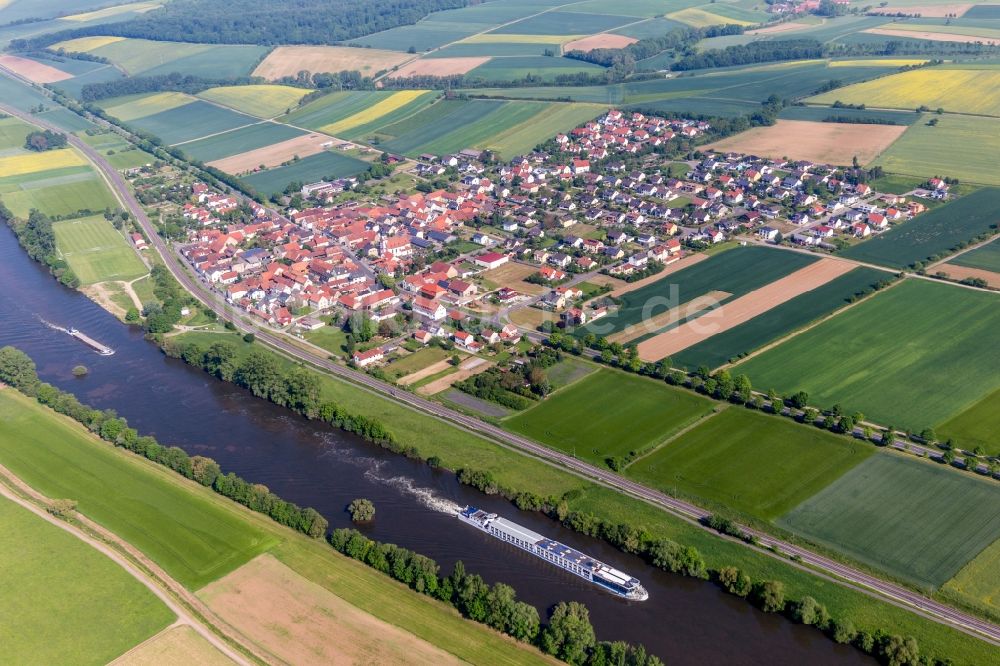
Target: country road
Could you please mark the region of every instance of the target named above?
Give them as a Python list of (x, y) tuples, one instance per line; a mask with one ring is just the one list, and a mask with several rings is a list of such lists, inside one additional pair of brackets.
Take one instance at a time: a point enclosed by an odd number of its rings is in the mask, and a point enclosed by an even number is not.
[[(182, 267), (177, 256), (160, 236), (123, 178), (98, 152), (71, 133), (68, 140), (95, 164), (141, 226), (173, 275), (195, 298), (243, 331), (254, 333), (257, 340), (289, 356), (329, 372), (371, 393), (395, 400), (429, 416), (456, 425), (469, 432), (483, 436), (501, 445), (530, 455), (556, 467), (567, 470), (657, 506), (688, 521), (695, 522), (709, 515), (708, 511), (688, 502), (680, 500), (578, 459), (406, 391), (302, 349), (292, 344), (282, 335), (246, 323), (218, 293), (201, 284)], [(756, 530), (740, 526), (745, 532), (756, 537), (763, 548), (756, 548), (759, 552), (786, 561), (788, 556), (795, 555), (814, 573), (838, 578), (874, 597), (914, 611), (923, 616), (1000, 646), (1000, 626), (968, 614), (903, 587)], [(47, 129), (62, 130), (29, 114), (0, 103), (0, 110)], [(766, 550), (773, 546), (780, 554)]]

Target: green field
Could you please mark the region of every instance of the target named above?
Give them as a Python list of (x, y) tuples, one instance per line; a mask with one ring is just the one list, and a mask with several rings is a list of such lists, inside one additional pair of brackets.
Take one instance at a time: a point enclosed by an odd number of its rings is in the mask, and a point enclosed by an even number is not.
[(604, 11), (597, 13), (584, 13), (573, 11), (553, 11), (539, 14), (501, 27), (493, 31), (492, 34), (549, 35), (586, 35), (610, 30), (635, 21), (635, 17), (611, 14), (613, 7), (607, 7)]
[[(590, 332), (605, 336), (622, 330), (645, 319), (691, 301), (712, 291), (720, 291), (732, 294), (727, 300), (741, 296), (815, 262), (816, 257), (759, 246), (753, 246), (729, 250), (681, 270), (653, 283), (622, 295), (618, 312), (575, 330), (576, 334), (584, 335)], [(643, 338), (658, 334), (658, 329), (649, 331)]]
[(303, 135), (302, 131), (285, 125), (271, 122), (264, 122), (215, 135), (185, 144), (181, 148), (185, 154), (195, 159), (207, 162), (253, 150), (277, 143)]
[(481, 79), (485, 81), (517, 81), (529, 76), (537, 77), (545, 81), (553, 81), (558, 75), (585, 73), (597, 75), (604, 71), (604, 67), (582, 61), (565, 58), (538, 56), (516, 56), (512, 57), (495, 58), (467, 73), (466, 79)]
[(914, 583), (935, 587), (942, 585), (1000, 536), (1000, 512), (982, 510), (1000, 504), (1000, 485), (964, 475), (932, 463), (890, 454), (880, 454), (872, 457), (803, 503), (779, 520), (780, 525)]
[(946, 597), (956, 597), (966, 603), (985, 608), (996, 617), (1000, 614), (1000, 577), (996, 576), (996, 572), (1000, 566), (1000, 538), (982, 551), (943, 586), (942, 590)]
[(329, 151), (325, 151), (302, 159), (290, 165), (255, 173), (243, 178), (244, 182), (256, 190), (266, 195), (282, 192), (289, 183), (298, 182), (309, 183), (324, 179), (333, 179), (356, 175), (366, 170), (369, 166), (367, 162), (345, 155)]
[(591, 462), (603, 464), (607, 457), (626, 456), (632, 451), (640, 452), (658, 444), (671, 435), (713, 410), (716, 405), (709, 399), (636, 376), (606, 369), (601, 369), (545, 399), (539, 404), (504, 421), (506, 428)]
[(826, 408), (840, 403), (848, 413), (859, 410), (878, 423), (917, 430), (944, 422), (1000, 387), (1000, 332), (994, 323), (1000, 296), (927, 280), (909, 279), (736, 367), (735, 372), (746, 373), (758, 389), (774, 388), (785, 394), (801, 390), (808, 392), (812, 404)]
[(342, 120), (361, 112), (387, 99), (393, 95), (393, 91), (359, 91), (355, 92), (334, 92), (323, 96), (301, 107), (281, 120), (300, 126), (315, 130)]
[(150, 76), (175, 72), (218, 79), (247, 76), (267, 51), (267, 47), (238, 45), (220, 45), (156, 41), (141, 39), (126, 39), (102, 46), (87, 52), (91, 55), (107, 58), (124, 69), (128, 74)]
[(995, 240), (958, 256), (949, 260), (949, 263), (964, 266), (999, 272), (1000, 272), (1000, 240)]
[(922, 117), (919, 113), (889, 110), (857, 109), (838, 109), (826, 106), (788, 106), (781, 110), (778, 117), (782, 119), (813, 121), (823, 121), (829, 117), (848, 118), (873, 121), (877, 120), (899, 125), (912, 125)]
[(26, 137), (35, 128), (10, 115), (10, 117), (0, 119), (0, 154), (6, 154), (8, 149), (23, 149)]
[(86, 167), (69, 167), (71, 168), (32, 173), (27, 176), (18, 176), (0, 179), (0, 199), (18, 217), (26, 219), (32, 209), (37, 209), (50, 216), (63, 216), (75, 214), (80, 210), (94, 212), (118, 208), (118, 203), (111, 192), (97, 174)]
[(747, 322), (712, 336), (672, 356), (675, 365), (687, 366), (692, 369), (704, 365), (713, 368), (720, 366), (739, 356), (744, 355), (817, 320), (848, 304), (847, 299), (857, 293), (863, 291), (889, 275), (874, 269), (860, 267), (817, 288), (796, 297), (761, 314)]
[[(173, 622), (174, 614), (150, 591), (117, 564), (75, 536), (49, 523), (8, 499), (0, 497), (0, 522), (3, 526), (3, 537), (0, 541), (0, 587), (3, 591), (3, 621), (0, 625), (0, 661), (9, 664), (105, 664), (152, 636)], [(48, 630), (56, 621), (59, 630)]]
[(911, 220), (894, 226), (889, 230), (867, 241), (850, 247), (839, 254), (846, 258), (898, 268), (903, 268), (935, 257), (940, 258), (948, 253), (960, 242), (968, 241), (1000, 224), (1000, 188), (983, 188), (942, 206), (918, 215)]
[(814, 428), (804, 427), (788, 420), (744, 409), (730, 408), (700, 423), (697, 427), (630, 466), (627, 475), (648, 485), (669, 492), (677, 491), (768, 520), (777, 518), (817, 492), (866, 459), (875, 450), (869, 445)]
[(165, 143), (172, 145), (186, 142), (261, 122), (259, 119), (214, 105), (205, 101), (199, 100), (188, 104), (132, 120), (128, 124), (158, 137)]
[(947, 421), (936, 426), (936, 430), (941, 438), (952, 438), (956, 446), (972, 451), (981, 447), (989, 455), (1000, 455), (1000, 391), (996, 391)]
[(136, 465), (104, 443), (90, 437), (76, 425), (12, 391), (0, 392), (0, 462), (27, 483), (49, 497), (75, 499), (82, 512), (141, 550), (187, 587), (196, 589), (236, 568), (275, 543), (274, 538), (246, 524), (238, 515), (163, 479), (161, 474)]
[(212, 88), (199, 93), (197, 97), (227, 106), (244, 113), (261, 118), (268, 119), (283, 114), (290, 108), (294, 108), (303, 97), (313, 91), (308, 89), (279, 85), (251, 85), (247, 86), (233, 86)]
[(145, 266), (125, 239), (103, 216), (90, 217), (58, 222), (53, 225), (58, 250), (68, 263), (82, 284), (91, 284), (108, 280), (126, 281), (143, 276), (148, 272)]
[[(889, 172), (919, 177), (923, 180), (936, 175), (957, 178), (964, 182), (992, 185), (1000, 185), (1000, 169), (996, 168), (995, 156), (1000, 152), (1000, 119), (983, 117), (951, 115), (937, 116), (925, 113), (919, 122), (911, 127), (873, 162)], [(939, 119), (937, 126), (930, 126), (926, 123), (933, 118)]]

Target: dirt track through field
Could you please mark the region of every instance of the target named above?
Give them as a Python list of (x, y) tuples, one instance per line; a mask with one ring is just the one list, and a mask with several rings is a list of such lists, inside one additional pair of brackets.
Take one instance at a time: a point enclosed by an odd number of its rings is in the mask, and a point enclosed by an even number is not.
[(250, 171), (262, 165), (268, 168), (276, 167), (296, 156), (303, 158), (325, 151), (324, 144), (336, 143), (338, 141), (325, 134), (311, 133), (250, 151), (209, 162), (208, 166), (214, 167), (231, 174), (237, 174)]
[(0, 65), (33, 82), (39, 84), (53, 83), (73, 78), (70, 74), (51, 66), (28, 59), (4, 54), (0, 59)]
[(708, 309), (730, 297), (732, 294), (722, 291), (712, 291), (653, 317), (644, 320), (608, 337), (608, 341), (626, 344), (639, 337), (656, 331)]
[(423, 386), (417, 389), (417, 393), (424, 395), (433, 395), (449, 388), (455, 383), (462, 380), (485, 371), (491, 367), (493, 364), (481, 358), (474, 357), (464, 360), (458, 371), (438, 379)]
[(953, 264), (946, 263), (935, 267), (935, 271), (941, 271), (947, 273), (951, 279), (960, 280), (971, 278), (977, 278), (985, 280), (989, 287), (1000, 288), (1000, 273), (978, 268), (969, 267)]
[(441, 360), (413, 373), (404, 376), (398, 379), (396, 383), (401, 386), (407, 386), (417, 382), (422, 379), (446, 370), (452, 364), (447, 360)]
[(671, 274), (700, 262), (709, 258), (709, 255), (702, 253), (697, 253), (688, 255), (675, 262), (668, 265), (661, 272), (656, 274), (631, 283), (627, 283), (620, 287), (614, 289), (610, 294), (613, 297), (619, 297), (624, 294), (641, 288), (647, 285), (657, 281)]
[(453, 656), (410, 633), (368, 614), (300, 575), (269, 554), (260, 556), (200, 591), (199, 596), (217, 613), (256, 641), (258, 645), (284, 663), (308, 665), (347, 664), (457, 664), (461, 662)]
[(855, 268), (853, 263), (835, 259), (823, 259), (726, 304), (711, 313), (642, 342), (638, 346), (639, 357), (645, 361), (652, 362), (681, 351), (703, 340), (741, 324), (797, 296), (817, 288)]
[(435, 76), (442, 77), (460, 75), (464, 74), (489, 61), (491, 57), (449, 57), (447, 58), (432, 58), (416, 60), (402, 66), (397, 70), (389, 74), (386, 78), (406, 78), (416, 76)]

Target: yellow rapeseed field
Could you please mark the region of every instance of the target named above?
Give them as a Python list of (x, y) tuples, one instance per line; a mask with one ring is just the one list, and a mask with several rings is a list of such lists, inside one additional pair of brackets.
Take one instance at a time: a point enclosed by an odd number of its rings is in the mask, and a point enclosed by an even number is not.
[(900, 67), (917, 65), (921, 65), (927, 62), (927, 59), (895, 59), (875, 58), (873, 59), (839, 60), (830, 62), (829, 67), (863, 67), (867, 66), (878, 67)]
[(83, 37), (59, 42), (49, 47), (54, 50), (64, 50), (68, 52), (89, 52), (113, 43), (124, 41), (124, 37), (102, 36), (94, 36), (90, 37)]
[(395, 93), (365, 110), (333, 123), (327, 125), (320, 128), (321, 131), (335, 136), (339, 133), (374, 121), (412, 102), (427, 92), (426, 90), (409, 90)]
[(177, 92), (163, 92), (135, 97), (118, 98), (101, 105), (108, 114), (126, 122), (183, 106), (195, 102), (193, 98), (183, 93)]
[(296, 106), (300, 99), (312, 91), (307, 89), (278, 85), (250, 85), (246, 86), (229, 86), (212, 88), (202, 92), (198, 96), (204, 99), (224, 105), (260, 118), (270, 118), (284, 113), (288, 108)]
[(86, 165), (87, 163), (81, 156), (71, 149), (58, 149), (39, 153), (28, 153), (4, 157), (0, 157), (0, 177), (20, 175), (61, 168)]
[(1000, 116), (1000, 70), (966, 70), (942, 67), (932, 67), (897, 74), (835, 90), (810, 98), (809, 102), (830, 104), (837, 100), (846, 103), (888, 108), (913, 109), (924, 105), (932, 109), (942, 108), (950, 112)]
[(753, 22), (726, 17), (696, 8), (689, 8), (667, 14), (666, 18), (681, 22), (693, 27), (704, 27), (727, 24), (732, 24), (748, 26), (755, 24)]

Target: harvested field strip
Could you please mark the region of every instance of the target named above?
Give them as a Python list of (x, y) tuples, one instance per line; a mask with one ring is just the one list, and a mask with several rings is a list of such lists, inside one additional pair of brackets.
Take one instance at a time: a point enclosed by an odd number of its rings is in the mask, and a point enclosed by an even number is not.
[[(217, 134), (206, 138), (183, 144), (181, 149), (187, 156), (206, 162), (211, 162), (225, 159), (260, 150), (267, 151), (270, 147), (304, 136), (302, 131), (284, 124), (271, 122), (263, 122), (256, 124)], [(312, 132), (312, 136), (322, 137), (322, 142), (331, 142), (330, 137)], [(255, 169), (260, 162), (248, 166)]]
[(72, 78), (73, 75), (51, 66), (26, 58), (10, 55), (0, 55), (0, 66), (10, 70), (19, 75), (37, 84), (53, 83)]
[(215, 647), (188, 625), (179, 625), (168, 629), (111, 662), (108, 666), (231, 666), (235, 663)]
[(949, 260), (949, 265), (958, 265), (1000, 272), (1000, 239), (998, 239), (986, 244), (958, 255)]
[(814, 262), (818, 259), (808, 255), (760, 246), (751, 246), (729, 250), (684, 268), (634, 291), (621, 295), (621, 304), (616, 312), (585, 326), (577, 327), (573, 335), (584, 335), (590, 332), (606, 336), (712, 291), (724, 291), (739, 297)]
[(873, 421), (916, 431), (942, 423), (1000, 388), (1000, 332), (994, 322), (1000, 296), (922, 279), (908, 279), (829, 319), (814, 328), (736, 366), (732, 372), (747, 374), (758, 388), (773, 388), (783, 394), (806, 390), (813, 405), (828, 407), (839, 403), (846, 413), (861, 411)]
[(303, 97), (312, 92), (308, 89), (277, 85), (249, 85), (211, 88), (198, 94), (200, 98), (223, 105), (259, 118), (269, 119), (284, 113), (290, 108), (294, 108)]
[(441, 360), (417, 371), (399, 378), (396, 383), (402, 386), (408, 386), (420, 380), (448, 369), (452, 364), (447, 360)]
[[(701, 396), (640, 377), (602, 368), (549, 396), (536, 405), (504, 421), (504, 427), (555, 448), (600, 465), (604, 464), (607, 457), (627, 456), (631, 452), (642, 453), (709, 413), (715, 408), (715, 403)], [(628, 396), (628, 400), (619, 400), (609, 403), (609, 396)]]
[(1000, 536), (1000, 511), (983, 512), (982, 507), (1000, 505), (1000, 485), (964, 475), (926, 461), (881, 453), (873, 456), (797, 507), (778, 521), (782, 526), (919, 585), (934, 587), (942, 585)]
[(324, 151), (331, 141), (330, 136), (314, 133), (293, 138), (250, 151), (210, 162), (209, 165), (231, 174), (237, 174), (252, 170), (262, 166), (269, 168), (277, 167), (295, 157), (304, 158)]
[(422, 395), (433, 395), (451, 387), (455, 382), (460, 381), (477, 374), (484, 372), (494, 365), (487, 360), (475, 357), (471, 357), (460, 364), (457, 372), (452, 373), (421, 386), (417, 391)]
[(821, 286), (798, 296), (742, 324), (723, 332), (718, 333), (671, 356), (675, 364), (693, 369), (702, 365), (715, 368), (735, 358), (749, 353), (781, 337), (822, 318), (837, 309), (848, 305), (848, 299), (870, 288), (881, 279), (886, 278), (886, 273), (870, 268), (860, 267)]
[(61, 17), (60, 21), (89, 22), (112, 17), (131, 12), (138, 13), (144, 13), (162, 6), (163, 1), (152, 1), (150, 2), (135, 2), (126, 4), (116, 5), (92, 11)]
[(288, 76), (296, 76), (301, 70), (307, 70), (313, 73), (321, 73), (347, 71), (358, 71), (366, 75), (372, 75), (379, 71), (388, 70), (416, 56), (402, 52), (378, 49), (335, 46), (279, 46), (272, 51), (254, 71), (252, 75), (272, 80)]
[(565, 52), (576, 50), (587, 52), (600, 48), (621, 49), (639, 40), (634, 38), (616, 34), (603, 33), (564, 43), (563, 48)]
[(84, 166), (88, 164), (79, 154), (72, 149), (66, 148), (37, 153), (29, 153), (4, 157), (0, 157), (0, 178), (8, 176), (19, 175), (75, 166)]
[(175, 92), (160, 92), (162, 93), (144, 94), (119, 98), (103, 101), (100, 106), (110, 115), (126, 122), (187, 105), (193, 103), (195, 99), (183, 93)]
[[(906, 126), (817, 122), (779, 119), (771, 126), (752, 129), (715, 143), (707, 147), (722, 152), (734, 151), (774, 158), (785, 157), (796, 160), (806, 160), (839, 165), (849, 165), (856, 157), (861, 164), (866, 164), (876, 158), (906, 131)], [(831, 115), (835, 115), (837, 110), (831, 110)]]
[(829, 484), (872, 454), (873, 447), (757, 412), (736, 408), (729, 408), (707, 419), (629, 467), (627, 476), (668, 492), (676, 490), (768, 520), (782, 515)]
[(935, 266), (935, 273), (939, 271), (947, 273), (950, 278), (954, 280), (958, 280), (975, 279), (984, 280), (989, 287), (1000, 288), (1000, 273), (988, 270), (959, 265), (950, 263)]
[(82, 37), (59, 42), (54, 44), (50, 48), (53, 50), (63, 50), (69, 53), (80, 52), (86, 53), (116, 42), (124, 41), (125, 37), (105, 36), (93, 36), (89, 37)]
[(710, 255), (700, 252), (687, 255), (677, 261), (666, 266), (663, 271), (657, 274), (631, 283), (627, 283), (614, 289), (609, 295), (617, 298), (625, 294), (639, 289), (656, 282), (665, 277), (709, 258)]
[[(624, 345), (640, 337), (653, 333), (689, 318), (694, 317), (720, 306), (721, 302), (733, 295), (723, 291), (713, 291), (697, 297), (676, 307), (632, 325), (608, 337), (608, 342), (617, 342)], [(668, 333), (663, 333), (639, 344), (639, 352), (643, 360), (657, 360), (663, 356), (652, 359), (648, 359), (643, 356), (643, 345), (660, 339), (661, 335), (668, 335)], [(672, 329), (670, 333), (677, 329)]]
[(409, 104), (428, 92), (424, 90), (410, 90), (397, 92), (361, 112), (355, 114), (336, 122), (325, 125), (319, 129), (324, 132), (333, 135), (373, 121)]
[(645, 361), (655, 361), (683, 350), (718, 333), (722, 333), (772, 309), (804, 293), (817, 288), (849, 272), (854, 268), (854, 264), (833, 259), (822, 259), (791, 274), (732, 301), (723, 304), (711, 312), (671, 330), (644, 341), (638, 345), (639, 357)]
[(388, 78), (405, 78), (415, 76), (452, 76), (464, 74), (489, 61), (490, 57), (447, 57), (416, 60), (400, 67), (391, 74)]
[(270, 555), (260, 556), (199, 592), (199, 596), (223, 619), (283, 663), (314, 665), (340, 663), (455, 664), (462, 663), (452, 655), (401, 629), (367, 614), (317, 584), (306, 579)]
[[(155, 634), (173, 621), (175, 616), (153, 593), (115, 562), (76, 536), (50, 523), (7, 498), (0, 496), (0, 520), (5, 534), (0, 542), (0, 587), (3, 591), (3, 625), (0, 629), (0, 653), (7, 664), (104, 664)], [(6, 445), (12, 436), (0, 422), (0, 440)], [(60, 631), (47, 631), (40, 629), (58, 620)]]
[(47, 497), (76, 499), (80, 511), (138, 548), (189, 589), (196, 589), (240, 566), (275, 543), (274, 538), (246, 522), (235, 510), (206, 497), (194, 493), (171, 471), (147, 466), (144, 461), (128, 457), (88, 433), (79, 425), (12, 391), (2, 391), (0, 398), (0, 463)]

